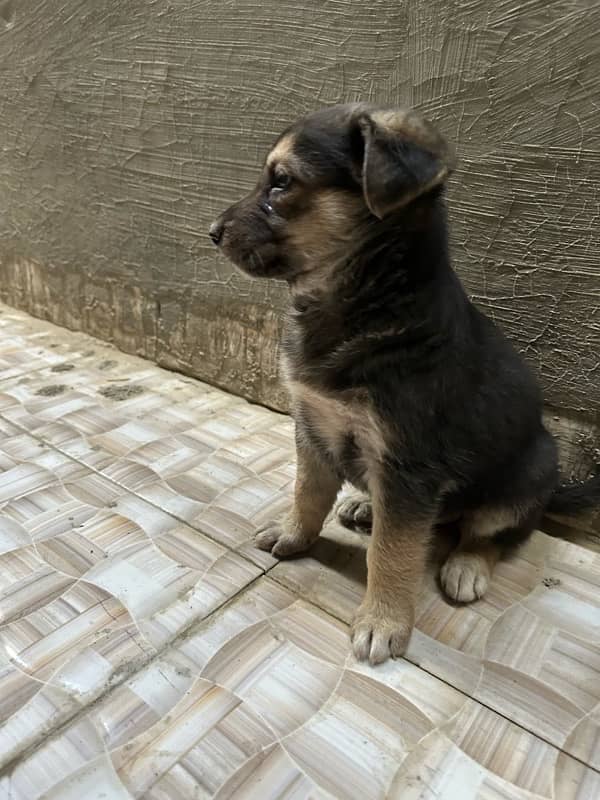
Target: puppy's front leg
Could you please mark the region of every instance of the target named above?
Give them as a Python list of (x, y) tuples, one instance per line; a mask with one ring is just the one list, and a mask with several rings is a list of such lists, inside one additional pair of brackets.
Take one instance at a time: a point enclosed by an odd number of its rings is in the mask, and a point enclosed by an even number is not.
[(309, 548), (320, 534), (324, 520), (331, 509), (342, 483), (341, 479), (316, 451), (299, 436), (296, 440), (297, 462), (297, 472), (293, 510), (282, 520), (269, 523), (257, 532), (255, 542), (260, 549), (269, 550), (274, 556), (283, 557), (302, 552)]
[(367, 554), (368, 575), (366, 595), (354, 618), (352, 630), (353, 647), (356, 658), (378, 664), (390, 657), (400, 657), (406, 649), (414, 623), (415, 603), (423, 580), (434, 515), (428, 511), (404, 510), (400, 507), (387, 507), (379, 491), (373, 493), (373, 522), (372, 537)]

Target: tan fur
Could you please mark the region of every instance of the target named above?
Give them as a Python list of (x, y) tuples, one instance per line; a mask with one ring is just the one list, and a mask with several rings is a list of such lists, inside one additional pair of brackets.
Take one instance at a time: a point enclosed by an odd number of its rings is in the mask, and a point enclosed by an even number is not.
[(270, 169), (280, 166), (289, 170), (293, 169), (297, 159), (294, 153), (294, 135), (288, 134), (280, 139), (267, 157), (266, 165)]
[(398, 657), (404, 653), (414, 624), (415, 606), (419, 590), (422, 586), (433, 520), (400, 519), (386, 508), (381, 494), (375, 481), (373, 495), (373, 532), (367, 555), (368, 572), (367, 591), (364, 599), (356, 614), (353, 624), (353, 646), (356, 657), (362, 660), (367, 659), (374, 665), (391, 657)]
[(332, 453), (338, 452), (348, 435), (352, 435), (364, 461), (366, 473), (376, 464), (381, 463), (386, 453), (385, 431), (370, 405), (367, 397), (359, 392), (341, 393), (334, 395), (327, 395), (297, 381), (289, 380), (288, 387), (294, 404), (303, 403), (309, 413), (310, 423), (320, 438), (325, 442)]
[(460, 522), (461, 537), (459, 547), (450, 554), (440, 573), (441, 584), (447, 596), (458, 602), (471, 602), (482, 597), (487, 589), (493, 569), (501, 555), (501, 548), (492, 538), (501, 531), (517, 526), (526, 515), (529, 509), (517, 506), (512, 507), (484, 507), (465, 513)]
[(269, 523), (257, 532), (255, 541), (259, 548), (271, 551), (276, 556), (283, 557), (302, 552), (310, 547), (320, 534), (324, 520), (331, 509), (341, 485), (341, 479), (330, 470), (321, 460), (316, 458), (310, 448), (303, 447), (300, 442), (297, 448), (297, 474), (295, 486), (295, 500), (293, 509), (284, 519)]
[(487, 590), (493, 569), (502, 554), (496, 542), (490, 539), (479, 539), (463, 547), (462, 545), (450, 554), (440, 572), (440, 579), (443, 590), (449, 598), (458, 602), (468, 603), (481, 598)]
[(506, 507), (502, 508), (484, 507), (464, 515), (461, 525), (461, 536), (463, 541), (489, 538), (501, 531), (518, 525), (529, 509), (518, 507)]
[(336, 189), (325, 189), (311, 192), (310, 206), (288, 225), (288, 235), (290, 243), (294, 250), (301, 254), (304, 262), (304, 272), (294, 288), (294, 292), (318, 291), (327, 289), (333, 272), (342, 258), (346, 258), (358, 242), (357, 229), (364, 214), (364, 207), (361, 200), (347, 191)]
[(453, 161), (446, 141), (432, 125), (415, 112), (409, 109), (375, 111), (369, 114), (374, 123), (384, 129), (402, 134), (415, 143), (435, 154), (447, 158), (449, 168)]
[[(308, 304), (333, 291), (339, 272), (347, 276), (357, 253), (363, 250), (373, 229), (373, 214), (380, 219), (445, 180), (454, 163), (443, 137), (427, 122), (411, 110), (379, 111), (358, 103), (344, 112), (356, 119), (345, 119), (364, 139), (363, 165), (348, 163), (347, 174), (355, 179), (355, 189), (323, 188), (321, 170), (295, 152), (296, 134), (284, 134), (267, 157), (265, 171), (255, 191), (225, 215), (225, 235), (232, 215), (240, 214), (239, 255), (240, 266), (251, 274), (269, 274), (287, 279), (293, 295), (303, 295)], [(412, 518), (399, 512), (384, 469), (388, 440), (401, 447), (375, 411), (366, 391), (322, 392), (295, 379), (283, 363), (293, 406), (298, 409), (297, 470), (294, 507), (283, 520), (269, 523), (256, 534), (256, 545), (281, 557), (304, 551), (316, 540), (340, 488), (343, 470), (360, 488), (367, 488), (372, 499), (372, 535), (368, 553), (368, 580), (366, 594), (352, 625), (355, 656), (376, 663), (404, 654), (414, 622), (416, 598), (423, 579), (430, 536), (436, 515)], [(497, 530), (516, 524), (519, 509), (484, 509), (464, 519), (461, 546), (447, 559), (442, 578), (447, 593), (456, 599), (475, 599), (486, 585), (499, 551), (490, 538)], [(392, 180), (394, 143), (412, 142), (433, 156), (411, 181)], [(253, 238), (255, 214), (261, 212), (273, 221), (273, 236)], [(357, 340), (340, 339), (331, 362), (355, 351)], [(409, 222), (417, 228), (428, 223), (429, 205), (417, 206)], [(392, 328), (358, 335), (364, 342), (402, 332)], [(330, 452), (331, 460), (313, 445), (313, 433)], [(348, 458), (348, 437), (359, 451)], [(348, 507), (355, 521), (361, 502)], [(296, 301), (293, 313), (302, 314), (302, 304)], [(289, 174), (291, 181), (279, 181), (281, 171)], [(251, 259), (243, 255), (254, 247)], [(268, 263), (261, 261), (261, 247)], [(297, 375), (309, 374), (300, 367)], [(373, 247), (380, 247), (374, 236)]]
[(295, 487), (295, 515), (297, 523), (307, 535), (311, 536), (314, 540), (320, 533), (324, 520), (331, 509), (341, 485), (341, 480), (323, 465), (322, 461), (315, 458), (311, 450), (299, 446), (297, 450), (297, 473)]

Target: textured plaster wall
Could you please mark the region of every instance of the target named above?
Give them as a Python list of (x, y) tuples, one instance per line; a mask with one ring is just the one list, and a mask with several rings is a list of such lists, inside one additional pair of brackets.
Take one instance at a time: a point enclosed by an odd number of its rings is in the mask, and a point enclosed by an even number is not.
[(582, 0), (369, 0), (204, 0), (0, 0), (0, 297), (32, 313), (112, 341), (122, 347), (275, 406), (285, 402), (276, 384), (276, 337), (285, 293), (281, 287), (248, 281), (214, 253), (204, 233), (216, 213), (250, 187), (267, 146), (286, 121), (321, 104), (360, 99), (416, 105), (437, 121), (457, 148), (461, 164), (449, 192), (456, 265), (473, 297), (503, 326), (541, 373), (549, 403), (562, 411), (600, 414), (600, 5)]

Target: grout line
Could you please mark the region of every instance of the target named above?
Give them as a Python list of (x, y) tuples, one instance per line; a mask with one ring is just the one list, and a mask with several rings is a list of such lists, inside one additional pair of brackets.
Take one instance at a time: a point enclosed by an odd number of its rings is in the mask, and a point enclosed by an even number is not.
[[(579, 757), (564, 749), (560, 746), (512, 719), (502, 712), (479, 699), (472, 696), (435, 673), (404, 655), (400, 658), (415, 667), (462, 695), (466, 700), (470, 700), (512, 724), (521, 730), (529, 734), (553, 748), (557, 752), (562, 753), (600, 775), (600, 769), (584, 761)], [(303, 601), (348, 627), (349, 623), (341, 617), (312, 601), (300, 596)], [(273, 566), (264, 572), (266, 577), (281, 587), (295, 594), (297, 593), (274, 575), (268, 575)], [(590, 715), (586, 714), (582, 719)]]
[[(177, 647), (179, 643), (190, 637), (194, 632), (205, 624), (212, 620), (213, 616), (224, 609), (248, 591), (265, 576), (261, 573), (251, 580), (238, 592), (233, 596), (226, 599), (203, 618), (193, 620), (174, 637), (165, 641), (160, 649), (154, 649), (147, 659), (141, 658), (135, 661), (135, 669), (132, 673), (125, 669), (121, 678), (111, 683), (107, 683), (105, 689), (88, 704), (77, 709), (69, 715), (52, 730), (44, 732), (40, 737), (10, 759), (0, 769), (0, 777), (9, 776), (20, 761), (27, 759), (43, 746), (59, 737), (64, 730), (79, 719), (84, 717), (95, 707), (135, 675), (163, 656), (167, 651)], [(201, 676), (197, 675), (195, 681)]]

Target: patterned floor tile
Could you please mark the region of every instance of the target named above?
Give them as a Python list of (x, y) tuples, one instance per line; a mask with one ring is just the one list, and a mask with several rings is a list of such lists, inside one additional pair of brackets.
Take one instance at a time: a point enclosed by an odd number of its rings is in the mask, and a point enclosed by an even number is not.
[(52, 377), (51, 386), (62, 385), (64, 376), (79, 367), (88, 364), (95, 364), (102, 370), (110, 370), (117, 364), (139, 366), (141, 360), (122, 353), (109, 343), (95, 339), (83, 333), (74, 334), (70, 331), (0, 304), (0, 381), (4, 382), (12, 378), (30, 375), (35, 372), (45, 370)]
[(294, 480), (292, 429), (288, 419), (219, 391), (127, 357), (124, 362), (114, 358), (105, 369), (102, 361), (74, 367), (58, 384), (49, 369), (4, 382), (0, 387), (0, 414), (9, 421), (129, 490), (254, 561), (259, 567), (270, 567), (274, 562), (249, 544), (257, 526), (287, 507)]
[(0, 474), (0, 653), (3, 679), (1, 703), (0, 762), (5, 763), (26, 747), (31, 746), (151, 658), (170, 641), (232, 597), (262, 572), (256, 565), (69, 458), (4, 423), (0, 449), (3, 470)]
[(346, 652), (347, 626), (310, 603), (299, 599), (268, 578), (262, 578), (165, 653), (160, 654), (101, 699), (84, 714), (18, 764), (9, 777), (12, 798), (76, 797), (75, 786), (87, 787), (85, 797), (99, 797), (94, 782), (112, 797), (176, 800), (180, 798), (301, 798), (451, 800), (494, 800), (556, 798), (592, 800), (600, 784), (597, 772), (407, 661), (375, 668), (356, 663)]
[[(600, 717), (600, 555), (538, 533), (512, 560), (498, 566), (487, 597), (467, 607), (455, 606), (445, 601), (436, 584), (433, 566), (418, 607), (417, 626), (406, 655), (410, 660), (501, 713), (546, 740), (597, 767), (597, 754), (591, 762), (589, 753), (598, 751), (591, 743), (600, 732), (597, 723), (586, 717), (592, 709)], [(308, 556), (278, 563), (269, 573), (278, 581), (340, 619), (350, 621), (364, 590), (366, 580), (365, 553), (368, 537), (343, 531), (335, 524), (330, 524)], [(587, 719), (578, 736), (571, 733)]]
[(280, 563), (252, 547), (254, 529), (289, 507), (294, 477), (293, 429), (289, 419), (114, 350), (0, 307), (0, 797), (9, 800), (237, 798), (465, 800), (593, 800), (600, 795), (600, 555), (538, 533), (518, 555), (498, 568), (486, 599), (467, 607), (452, 606), (439, 593), (433, 564), (420, 600), (417, 624), (406, 659), (371, 669), (351, 657), (347, 625), (365, 590), (367, 536), (346, 531), (332, 521), (308, 556)]

